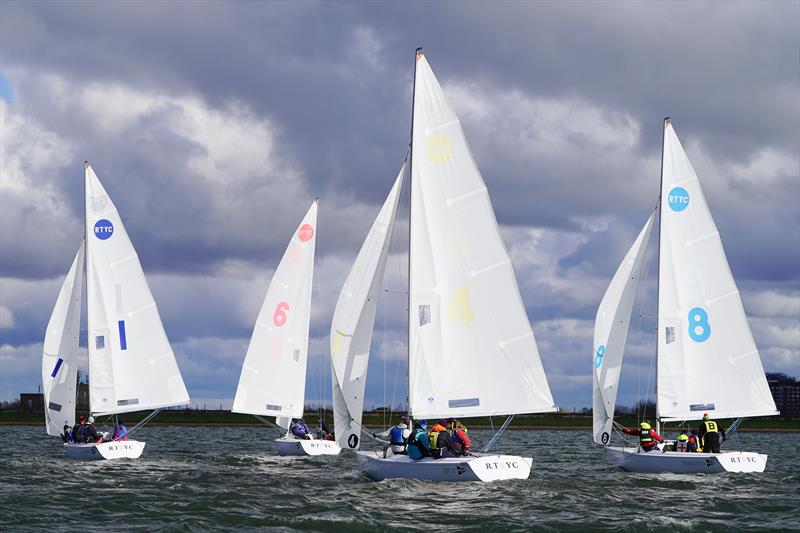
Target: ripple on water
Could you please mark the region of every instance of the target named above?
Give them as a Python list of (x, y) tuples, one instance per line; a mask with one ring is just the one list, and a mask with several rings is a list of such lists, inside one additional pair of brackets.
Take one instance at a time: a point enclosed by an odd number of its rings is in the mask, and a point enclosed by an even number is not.
[[(800, 460), (794, 434), (740, 434), (741, 448), (757, 446), (771, 455), (765, 474), (729, 475), (628, 474), (608, 466), (604, 451), (592, 445), (589, 431), (508, 431), (503, 439), (503, 452), (534, 456), (534, 467), (529, 480), (490, 484), (472, 483), (438, 483), (410, 480), (369, 481), (359, 470), (357, 458), (347, 452), (335, 457), (301, 458), (275, 456), (273, 431), (259, 428), (146, 427), (140, 434), (148, 443), (141, 460), (116, 462), (74, 462), (65, 457), (59, 443), (49, 438), (30, 439), (33, 427), (0, 427), (0, 447), (3, 451), (0, 477), (0, 529), (65, 530), (90, 524), (102, 528), (146, 530), (160, 529), (198, 531), (211, 529), (291, 531), (304, 530), (337, 532), (450, 528), (469, 531), (527, 531), (644, 530), (657, 531), (797, 529), (800, 522)], [(472, 430), (476, 442), (486, 441), (487, 431)]]

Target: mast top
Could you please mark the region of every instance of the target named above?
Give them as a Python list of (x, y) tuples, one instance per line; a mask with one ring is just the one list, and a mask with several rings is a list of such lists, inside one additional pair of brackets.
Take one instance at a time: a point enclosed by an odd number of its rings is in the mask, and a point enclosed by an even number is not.
[(664, 118), (664, 127), (665, 129), (671, 125), (671, 118), (672, 117), (668, 116)]
[(88, 161), (84, 161), (84, 168), (85, 170), (89, 168), (90, 165), (89, 165)]
[(418, 47), (416, 50), (416, 60), (419, 60), (424, 56), (423, 49), (422, 47)]

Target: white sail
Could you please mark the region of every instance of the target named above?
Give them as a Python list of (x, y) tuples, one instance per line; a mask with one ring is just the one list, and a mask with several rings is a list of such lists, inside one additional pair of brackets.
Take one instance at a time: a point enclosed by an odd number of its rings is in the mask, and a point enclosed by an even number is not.
[(91, 411), (96, 414), (111, 414), (168, 407), (189, 404), (189, 397), (137, 255), (130, 241), (117, 209), (107, 194), (90, 165), (85, 165), (85, 192), (87, 263), (88, 338)]
[(334, 432), (338, 444), (343, 448), (358, 449), (367, 370), (374, 323), (392, 234), (406, 165), (404, 163), (391, 190), (370, 230), (346, 279), (336, 305), (332, 321), (330, 344), (333, 370)]
[(654, 210), (621, 263), (604, 295), (597, 312), (594, 331), (594, 350), (592, 358), (593, 372), (593, 428), (594, 440), (599, 444), (609, 444), (624, 350), (629, 328), (632, 309), (645, 261), (647, 247), (657, 212)]
[(75, 421), (77, 374), (77, 354), (79, 343), (80, 320), (85, 250), (85, 239), (83, 239), (69, 271), (63, 283), (47, 327), (44, 342), (42, 364), (42, 381), (44, 394), (45, 416), (48, 435), (57, 436), (62, 433), (64, 425), (73, 426)]
[(299, 418), (303, 415), (314, 260), (317, 228), (317, 212), (318, 200), (315, 200), (295, 232), (272, 278), (257, 319), (243, 365), (232, 411), (260, 415), (275, 416), (279, 424), (288, 426), (288, 418)]
[(778, 414), (767, 384), (759, 354), (754, 342), (738, 291), (725, 255), (717, 228), (711, 215), (697, 177), (671, 125), (666, 121), (664, 134), (659, 285), (657, 395), (659, 417), (668, 420), (699, 420), (705, 412), (716, 418), (760, 416)]
[(449, 105), (424, 55), (420, 53), (417, 58), (413, 118), (410, 257), (410, 310), (409, 400), (412, 413), (416, 418), (443, 417), (463, 417), (555, 411), (554, 405), (533, 334), (518, 288), (511, 263), (500, 234), (487, 189), (470, 151), (459, 119)]

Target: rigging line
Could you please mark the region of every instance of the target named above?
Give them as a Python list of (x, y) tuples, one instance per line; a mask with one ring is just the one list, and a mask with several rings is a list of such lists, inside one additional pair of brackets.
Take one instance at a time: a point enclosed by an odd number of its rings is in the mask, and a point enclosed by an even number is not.
[(488, 451), (492, 445), (494, 445), (505, 430), (511, 422), (514, 419), (515, 415), (509, 415), (504, 422), (498, 431), (480, 451), (482, 453)]
[(161, 409), (156, 409), (153, 411), (138, 423), (134, 427), (128, 431), (128, 435), (131, 435), (146, 424), (148, 422), (159, 413)]

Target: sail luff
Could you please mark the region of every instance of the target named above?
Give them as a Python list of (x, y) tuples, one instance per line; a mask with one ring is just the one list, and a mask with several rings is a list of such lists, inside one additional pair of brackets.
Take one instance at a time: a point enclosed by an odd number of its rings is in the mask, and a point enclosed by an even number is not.
[(77, 356), (79, 341), (81, 305), (85, 251), (85, 238), (81, 243), (62, 286), (47, 327), (43, 345), (42, 374), (45, 420), (48, 435), (57, 436), (62, 433), (64, 425), (72, 427), (75, 421), (77, 374)]
[(317, 223), (318, 200), (315, 200), (294, 233), (270, 282), (256, 321), (242, 368), (232, 409), (233, 412), (288, 418), (298, 418), (303, 416), (308, 349), (308, 343)]

